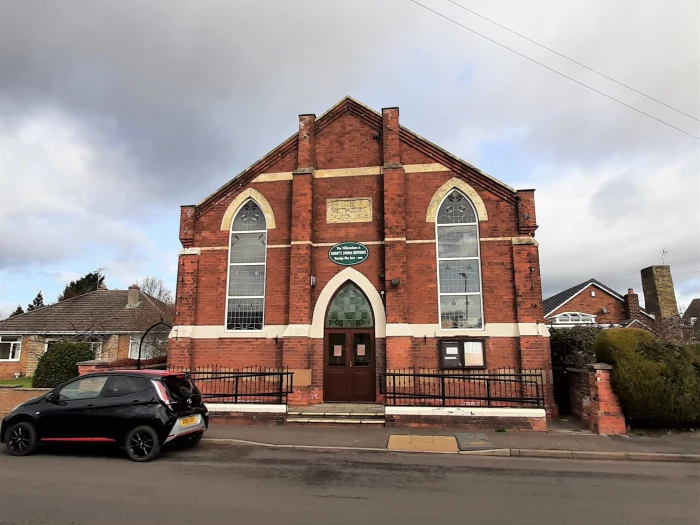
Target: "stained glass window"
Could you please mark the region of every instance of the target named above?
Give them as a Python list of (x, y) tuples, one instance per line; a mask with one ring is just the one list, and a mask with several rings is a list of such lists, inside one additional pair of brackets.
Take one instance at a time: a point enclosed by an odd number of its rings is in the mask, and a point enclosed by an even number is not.
[(440, 321), (442, 329), (483, 328), (482, 299), (477, 215), (471, 201), (456, 188), (446, 195), (438, 211), (436, 223), (436, 240), (437, 246)]
[(329, 307), (326, 326), (332, 328), (346, 328), (373, 327), (373, 318), (371, 306), (362, 291), (354, 284), (349, 281), (337, 294)]
[(227, 330), (262, 330), (264, 323), (264, 305), (266, 270), (267, 233), (265, 216), (258, 204), (252, 200), (248, 200), (237, 213), (232, 224), (229, 259), (229, 275), (227, 299)]

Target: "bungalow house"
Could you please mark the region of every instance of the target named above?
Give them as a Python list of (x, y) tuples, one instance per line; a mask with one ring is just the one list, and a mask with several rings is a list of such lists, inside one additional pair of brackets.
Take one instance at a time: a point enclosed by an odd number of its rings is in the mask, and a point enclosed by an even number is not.
[[(173, 314), (172, 307), (141, 291), (138, 286), (132, 286), (127, 290), (98, 290), (64, 301), (0, 321), (0, 380), (21, 375), (33, 375), (39, 358), (56, 341), (69, 339), (89, 342), (95, 351), (97, 359), (108, 361), (130, 357), (137, 358), (141, 335), (152, 325), (162, 320), (171, 325)], [(141, 354), (148, 357), (158, 352), (157, 336), (144, 343)]]

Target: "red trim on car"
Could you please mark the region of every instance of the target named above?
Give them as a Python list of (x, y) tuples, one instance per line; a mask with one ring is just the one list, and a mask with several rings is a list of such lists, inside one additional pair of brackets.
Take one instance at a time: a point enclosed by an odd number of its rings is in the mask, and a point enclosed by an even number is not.
[(99, 373), (122, 373), (137, 374), (152, 375), (164, 377), (171, 376), (177, 376), (184, 377), (186, 374), (182, 372), (171, 371), (165, 370), (154, 370), (142, 369), (140, 370), (124, 368), (125, 369), (114, 369)]
[(188, 435), (196, 433), (203, 433), (205, 429), (199, 428), (197, 429), (196, 429), (178, 434), (173, 434), (168, 436), (169, 438), (173, 437), (177, 437), (177, 438)]
[(42, 438), (41, 441), (52, 442), (107, 442), (111, 443), (116, 441), (113, 439), (101, 437), (76, 437), (74, 438)]

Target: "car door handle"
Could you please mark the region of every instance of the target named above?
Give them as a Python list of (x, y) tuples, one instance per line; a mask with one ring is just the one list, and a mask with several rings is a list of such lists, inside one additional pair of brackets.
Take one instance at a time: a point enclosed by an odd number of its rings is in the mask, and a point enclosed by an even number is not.
[(86, 409), (89, 410), (93, 410), (91, 409), (95, 408), (95, 405), (91, 404), (90, 404), (88, 405), (87, 405)]

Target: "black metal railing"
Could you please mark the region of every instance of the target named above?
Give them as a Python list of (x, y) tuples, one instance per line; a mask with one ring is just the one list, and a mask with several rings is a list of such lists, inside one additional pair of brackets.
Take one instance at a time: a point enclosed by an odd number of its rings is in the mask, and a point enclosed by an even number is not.
[(386, 395), (387, 405), (403, 405), (497, 407), (544, 407), (543, 373), (539, 371), (529, 371), (525, 373), (494, 371), (443, 371), (432, 373), (416, 373), (400, 370), (380, 374), (380, 392)]
[(180, 371), (187, 373), (190, 378), (197, 386), (202, 393), (204, 400), (211, 403), (247, 403), (286, 404), (288, 395), (293, 392), (293, 373), (287, 369), (254, 367), (247, 367), (243, 369), (228, 368), (216, 365), (215, 366), (201, 367), (191, 370), (185, 369)]

